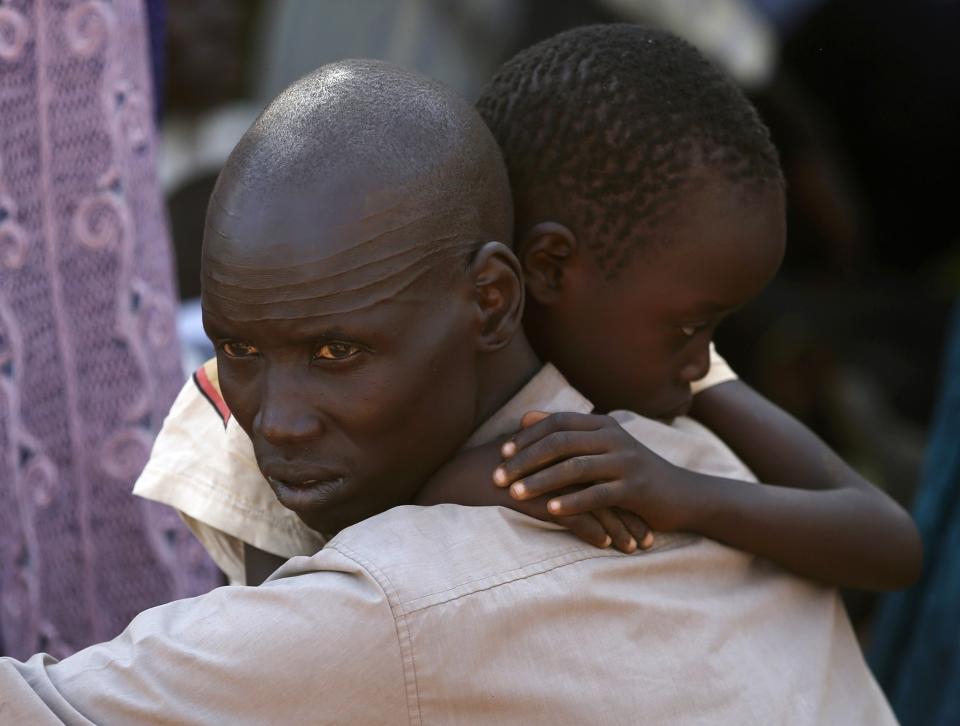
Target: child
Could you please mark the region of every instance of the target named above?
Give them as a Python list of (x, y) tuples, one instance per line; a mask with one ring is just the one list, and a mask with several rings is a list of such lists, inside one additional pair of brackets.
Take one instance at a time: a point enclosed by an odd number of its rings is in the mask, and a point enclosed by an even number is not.
[[(527, 417), (526, 428), (504, 446), (468, 451), (437, 473), (418, 499), (422, 503), (505, 504), (545, 519), (595, 511), (602, 537), (580, 530), (576, 533), (599, 545), (614, 544), (628, 553), (651, 542), (644, 521), (657, 531), (687, 529), (769, 558), (794, 571), (833, 584), (882, 589), (903, 587), (917, 576), (920, 544), (907, 514), (853, 472), (805, 428), (738, 381), (728, 380), (692, 397), (691, 385), (708, 374), (710, 337), (722, 318), (760, 292), (777, 269), (783, 252), (783, 195), (779, 164), (765, 128), (741, 93), (687, 44), (664, 33), (619, 25), (583, 28), (561, 34), (516, 56), (495, 77), (477, 105), (504, 149), (516, 203), (516, 247), (529, 289), (525, 328), (543, 360), (551, 360), (603, 413), (623, 408), (685, 426), (688, 409), (719, 433), (769, 487), (685, 472), (656, 456), (620, 429), (614, 417), (573, 414)], [(261, 550), (259, 534), (242, 538), (247, 583), (259, 583), (279, 562)], [(465, 502), (454, 483), (467, 476), (488, 478), (496, 466), (495, 482), (511, 494), (490, 486), (490, 500)], [(194, 529), (221, 564), (225, 540), (194, 520)], [(216, 398), (215, 368), (208, 366), (202, 382), (209, 397)], [(251, 459), (244, 467), (248, 490), (258, 475)], [(289, 540), (296, 521), (279, 522)], [(230, 473), (231, 486), (240, 486), (240, 475)], [(260, 478), (263, 496), (272, 496)]]
[[(504, 151), (515, 199), (515, 244), (529, 291), (524, 326), (541, 359), (552, 361), (602, 411), (629, 409), (652, 418), (671, 419), (691, 411), (725, 440), (767, 486), (762, 488), (679, 470), (651, 453), (606, 417), (574, 415), (528, 417), (529, 427), (506, 444), (494, 480), (518, 501), (529, 500), (571, 486), (591, 485), (579, 492), (549, 499), (550, 514), (567, 515), (616, 506), (644, 517), (653, 530), (689, 530), (773, 560), (798, 573), (835, 585), (880, 589), (907, 587), (920, 573), (920, 543), (914, 524), (902, 509), (850, 469), (808, 429), (727, 373), (710, 381), (718, 384), (693, 398), (690, 387), (707, 373), (711, 337), (721, 319), (758, 293), (779, 264), (782, 253), (783, 185), (778, 160), (765, 127), (741, 92), (689, 45), (667, 34), (629, 25), (582, 27), (553, 37), (517, 55), (499, 70), (476, 104)], [(628, 552), (652, 541), (647, 531), (613, 523), (606, 527), (616, 545)], [(464, 461), (451, 463), (433, 481), (437, 492), (453, 493), (442, 479), (469, 475)], [(472, 466), (494, 466), (489, 455), (471, 455)]]

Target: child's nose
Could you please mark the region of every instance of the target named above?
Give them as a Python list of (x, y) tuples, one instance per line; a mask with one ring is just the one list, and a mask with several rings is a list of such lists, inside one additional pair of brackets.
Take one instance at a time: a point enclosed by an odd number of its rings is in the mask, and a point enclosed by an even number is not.
[(709, 342), (699, 346), (691, 353), (691, 357), (686, 361), (680, 371), (680, 378), (685, 383), (691, 383), (705, 377), (709, 371), (710, 366), (709, 347)]

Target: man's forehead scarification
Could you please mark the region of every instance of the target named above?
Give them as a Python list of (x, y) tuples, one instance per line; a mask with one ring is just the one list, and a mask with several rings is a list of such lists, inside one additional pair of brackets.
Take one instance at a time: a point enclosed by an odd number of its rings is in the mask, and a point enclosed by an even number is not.
[(237, 300), (219, 295), (214, 284), (205, 288), (203, 294), (203, 304), (204, 310), (230, 322), (247, 323), (278, 321), (312, 320), (369, 311), (386, 306), (407, 306), (414, 304), (436, 305), (438, 289), (435, 285), (430, 286), (419, 284), (424, 278), (434, 275), (437, 271), (437, 266), (411, 268), (408, 274), (378, 280), (367, 285), (341, 289), (334, 295), (288, 299), (263, 300), (256, 302)]
[(319, 212), (311, 211), (307, 215), (318, 215), (318, 222), (314, 225), (304, 225), (305, 231), (292, 233), (279, 229), (267, 219), (256, 223), (259, 228), (252, 231), (239, 213), (230, 220), (236, 229), (224, 229), (215, 213), (208, 215), (203, 257), (224, 270), (239, 271), (257, 270), (267, 273), (280, 269), (287, 269), (289, 265), (273, 265), (270, 261), (278, 247), (297, 249), (297, 261), (300, 266), (324, 265), (326, 270), (350, 269), (364, 264), (402, 255), (418, 247), (433, 248), (439, 244), (458, 239), (468, 245), (481, 238), (476, 209), (468, 206), (446, 204), (438, 208), (410, 207), (378, 208), (355, 219), (321, 220)]
[(259, 259), (240, 264), (209, 256), (204, 258), (204, 276), (230, 286), (230, 280), (243, 279), (239, 286), (245, 290), (272, 290), (282, 286), (287, 287), (303, 286), (353, 273), (369, 270), (383, 274), (390, 274), (397, 271), (419, 259), (425, 260), (436, 255), (451, 252), (465, 257), (478, 240), (458, 234), (436, 237), (427, 244), (414, 243), (402, 248), (393, 247), (376, 251), (380, 254), (370, 254), (366, 251), (353, 249), (346, 250), (341, 254), (326, 257), (292, 261), (282, 265), (259, 264)]
[(284, 302), (317, 301), (377, 288), (395, 281), (408, 281), (434, 271), (451, 268), (455, 262), (465, 261), (469, 248), (461, 238), (454, 237), (446, 240), (437, 241), (429, 247), (415, 246), (381, 259), (354, 264), (332, 264), (327, 261), (299, 264), (291, 267), (262, 270), (251, 268), (234, 269), (216, 264), (207, 266), (204, 271), (204, 294), (232, 304), (248, 305), (273, 304)]

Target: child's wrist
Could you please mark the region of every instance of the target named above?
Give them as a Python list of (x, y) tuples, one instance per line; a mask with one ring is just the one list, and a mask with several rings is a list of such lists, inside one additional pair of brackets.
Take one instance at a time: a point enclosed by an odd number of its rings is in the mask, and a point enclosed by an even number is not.
[(677, 497), (675, 523), (671, 529), (675, 531), (697, 531), (702, 518), (704, 499), (703, 485), (698, 473), (677, 466), (674, 487)]

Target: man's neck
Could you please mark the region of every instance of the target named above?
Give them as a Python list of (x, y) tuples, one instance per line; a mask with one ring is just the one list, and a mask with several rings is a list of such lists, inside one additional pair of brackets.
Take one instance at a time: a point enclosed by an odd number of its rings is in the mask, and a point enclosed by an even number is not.
[(478, 427), (504, 405), (534, 377), (543, 365), (524, 336), (519, 333), (509, 345), (497, 353), (489, 362), (489, 367), (483, 373), (478, 392), (474, 428)]
[[(493, 486), (489, 476), (499, 461), (498, 454), (488, 446), (479, 446), (458, 455), (431, 477), (419, 491), (413, 503), (421, 505), (431, 505), (449, 503), (471, 506), (510, 506), (508, 493)], [(519, 340), (512, 341), (510, 348), (498, 351), (496, 359), (487, 361), (480, 373), (481, 386), (478, 394), (474, 426), (476, 434), (532, 380), (542, 368), (541, 363), (525, 339), (518, 335)], [(477, 442), (486, 444), (490, 441)]]

